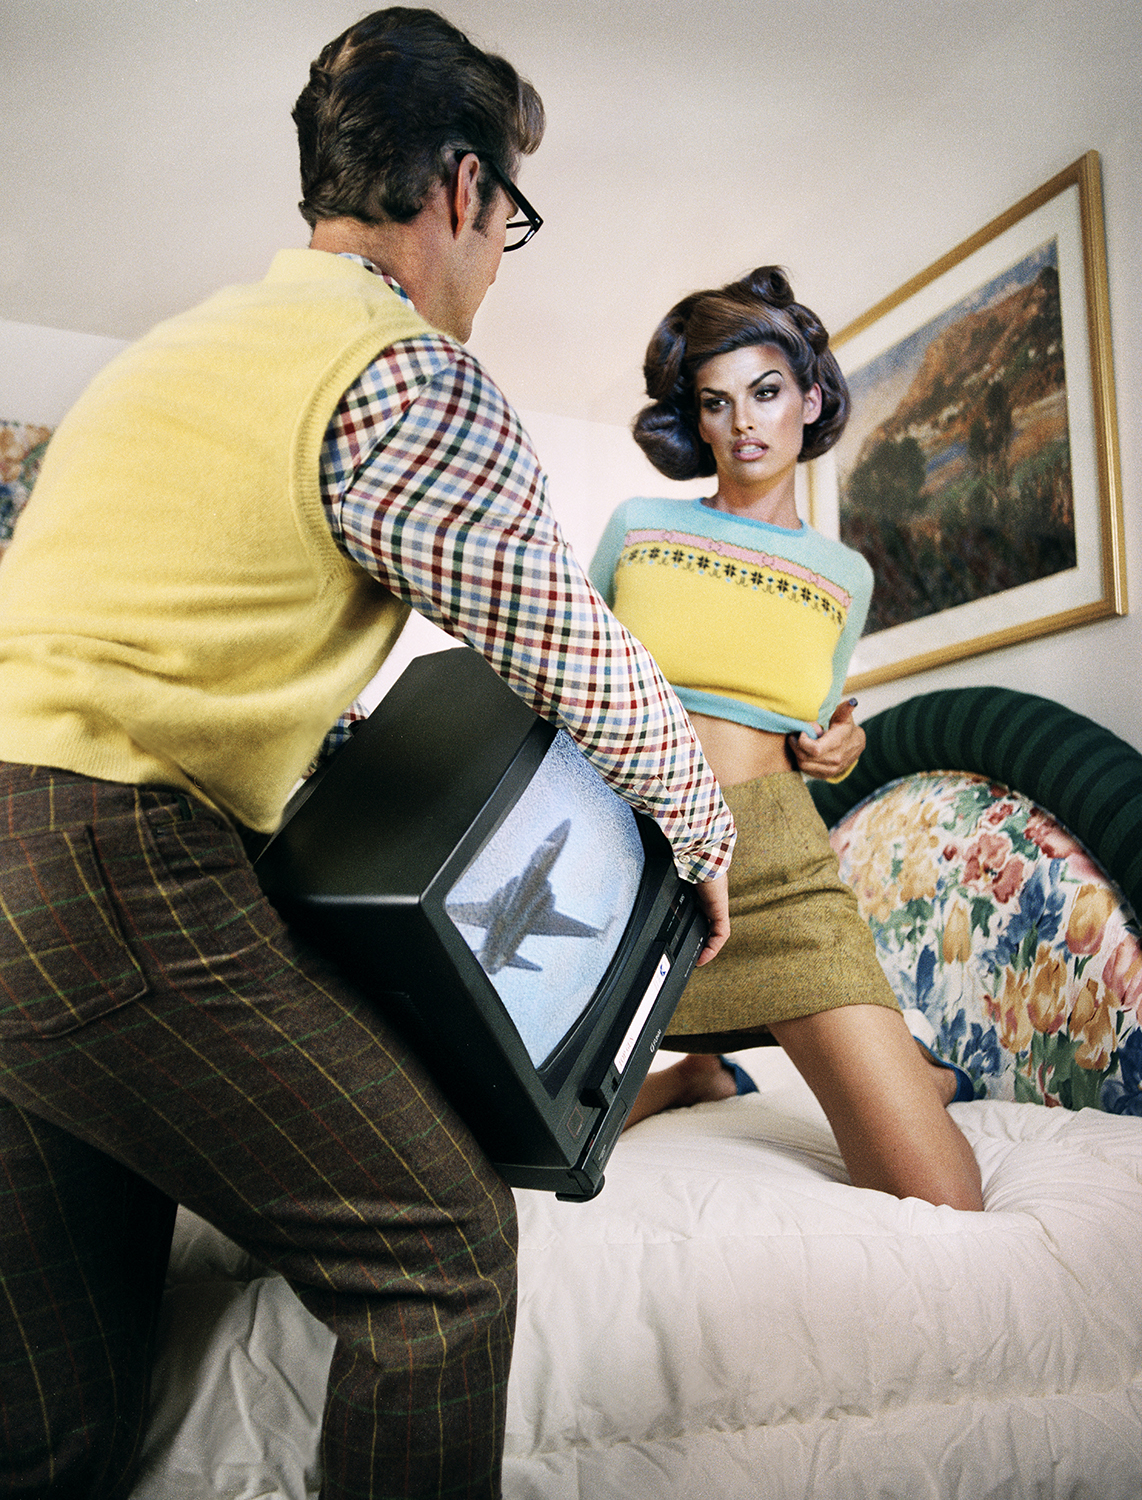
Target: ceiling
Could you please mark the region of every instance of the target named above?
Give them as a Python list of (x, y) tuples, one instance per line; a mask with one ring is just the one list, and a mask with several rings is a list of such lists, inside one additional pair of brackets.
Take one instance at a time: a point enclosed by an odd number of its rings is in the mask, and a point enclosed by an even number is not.
[[(1044, 6), (1003, 0), (824, 0), (806, 7), (760, 7), (745, 0), (575, 0), (439, 0), (439, 8), (485, 47), (502, 52), (541, 90), (549, 116), (548, 137), (519, 180), (547, 222), (533, 244), (505, 261), (477, 322), (472, 343), (518, 406), (567, 416), (625, 423), (639, 401), (641, 353), (657, 319), (678, 296), (768, 261), (788, 266), (799, 294), (835, 329), (948, 248), (947, 240), (908, 239), (906, 215), (884, 222), (884, 184), (910, 183), (913, 155), (937, 152), (973, 226), (997, 211), (983, 189), (977, 214), (972, 164), (987, 147), (988, 110), (963, 113), (965, 82), (986, 95), (1002, 85), (987, 72), (996, 43)], [(258, 276), (280, 245), (303, 244), (290, 109), (314, 54), (365, 9), (340, 0), (6, 0), (0, 15), (6, 147), (0, 167), (0, 318), (129, 338), (224, 283)], [(1057, 37), (1060, 48), (1080, 33), (1082, 8), (1065, 0), (1050, 7), (1070, 18)]]

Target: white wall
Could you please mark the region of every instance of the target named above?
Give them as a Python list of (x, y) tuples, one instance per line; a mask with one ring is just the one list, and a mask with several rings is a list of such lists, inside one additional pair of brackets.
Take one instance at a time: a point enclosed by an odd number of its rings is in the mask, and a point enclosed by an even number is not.
[(0, 419), (54, 428), (96, 372), (124, 346), (123, 340), (11, 322), (0, 322)]
[[(1101, 155), (1128, 586), (1134, 612), (861, 691), (859, 718), (923, 691), (990, 683), (1049, 696), (1094, 719), (1142, 750), (1142, 320), (1138, 313), (1142, 273), (1142, 7), (1099, 0), (1036, 0), (970, 14), (962, 7), (916, 7), (933, 30), (910, 38), (891, 28), (886, 6), (870, 6), (866, 20), (892, 62), (893, 78), (870, 79), (864, 92), (827, 50), (807, 45), (803, 56), (804, 110), (791, 112), (783, 90), (784, 40), (774, 64), (758, 66), (759, 134), (713, 141), (713, 171), (728, 151), (741, 170), (742, 200), (707, 206), (694, 222), (682, 217), (686, 278), (676, 283), (676, 295), (743, 269), (743, 215), (756, 246), (755, 258), (789, 264), (799, 291), (834, 329), (840, 328), (1093, 147)], [(853, 9), (841, 5), (820, 14), (840, 35)], [(963, 21), (954, 49), (937, 40), (941, 26)], [(695, 185), (681, 174), (674, 178), (681, 208)], [(790, 163), (801, 168), (801, 195), (790, 199)], [(694, 244), (708, 267), (698, 280)], [(504, 368), (504, 354), (488, 349), (495, 368)], [(708, 95), (712, 111), (722, 104), (716, 88)]]
[[(836, 330), (1093, 147), (1101, 153), (1131, 614), (863, 691), (861, 713), (935, 687), (993, 682), (1053, 696), (1142, 747), (1138, 685), (1142, 669), (1142, 322), (1136, 311), (1142, 279), (1142, 7), (1109, 0), (957, 0), (956, 5), (899, 0), (841, 0), (785, 17), (733, 0), (702, 9), (685, 0), (586, 0), (572, 8), (552, 0), (439, 0), (443, 10), (519, 63), (541, 88), (550, 111), (549, 135), (522, 180), (548, 221), (532, 247), (508, 259), (477, 323), (474, 347), (521, 410), (551, 471), (553, 500), (576, 546), (588, 554), (614, 499), (646, 485), (625, 428), (638, 403), (638, 363), (655, 320), (676, 296), (768, 260), (788, 265), (798, 291)], [(16, 321), (128, 334), (226, 280), (254, 275), (297, 225), (288, 107), (314, 47), (357, 14), (340, 0), (317, 0), (302, 13), (287, 0), (197, 0), (194, 6), (151, 0), (9, 0), (0, 20), (13, 85), (5, 119), (13, 144), (0, 161), (0, 314)], [(43, 421), (29, 410), (6, 409), (0, 416)]]
[[(922, 691), (987, 683), (1043, 694), (1091, 717), (1142, 750), (1139, 681), (1142, 671), (1142, 604), (1137, 613), (977, 657), (948, 667), (862, 690), (858, 714), (861, 718)], [(548, 473), (551, 503), (574, 550), (587, 565), (607, 519), (617, 504), (633, 494), (699, 494), (709, 492), (709, 480), (674, 486), (660, 477), (644, 459), (625, 427), (525, 410), (520, 414)], [(0, 321), (0, 417), (54, 426), (96, 370), (122, 346), (122, 341)], [(449, 647), (450, 639), (416, 615), (365, 698), (373, 704), (417, 653)], [(1142, 601), (1142, 506), (1126, 504), (1128, 575)]]

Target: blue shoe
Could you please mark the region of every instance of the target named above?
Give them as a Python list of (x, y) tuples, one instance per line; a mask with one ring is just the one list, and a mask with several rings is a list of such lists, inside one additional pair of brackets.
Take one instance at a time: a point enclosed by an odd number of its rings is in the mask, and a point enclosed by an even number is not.
[(951, 1102), (969, 1102), (975, 1099), (974, 1084), (969, 1074), (960, 1067), (941, 1058), (928, 1046), (914, 1035), (913, 1039), (929, 1060), (937, 1066), (952, 1071), (956, 1079), (956, 1089)]
[(723, 1056), (719, 1056), (719, 1060), (725, 1068), (729, 1071), (735, 1082), (737, 1096), (758, 1092), (757, 1085), (743, 1068)]

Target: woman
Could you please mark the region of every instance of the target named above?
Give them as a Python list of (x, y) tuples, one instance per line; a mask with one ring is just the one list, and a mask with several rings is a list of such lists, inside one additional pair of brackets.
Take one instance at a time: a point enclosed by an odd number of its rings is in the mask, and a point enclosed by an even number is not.
[(982, 1209), (979, 1167), (945, 1105), (969, 1094), (970, 1080), (917, 1045), (877, 962), (874, 943), (839, 870), (802, 776), (838, 779), (853, 768), (865, 741), (840, 693), (871, 595), (872, 573), (861, 555), (805, 526), (795, 508), (795, 466), (826, 451), (839, 439), (848, 416), (848, 391), (819, 319), (796, 301), (782, 271), (765, 266), (727, 287), (692, 294), (672, 308), (650, 341), (644, 369), (650, 403), (634, 422), (634, 437), (657, 469), (672, 480), (715, 475), (716, 489), (706, 500), (628, 500), (612, 518), (592, 565), (593, 580), (624, 624), (647, 645), (685, 704), (739, 826), (738, 845), (730, 876), (732, 935), (716, 962), (694, 973), (663, 1045), (692, 1054), (671, 1068), (651, 1074), (631, 1113), (631, 1123), (663, 1108), (731, 1095), (739, 1085), (718, 1053), (777, 1039), (810, 1084), (828, 1116), (854, 1184), (967, 1209)]

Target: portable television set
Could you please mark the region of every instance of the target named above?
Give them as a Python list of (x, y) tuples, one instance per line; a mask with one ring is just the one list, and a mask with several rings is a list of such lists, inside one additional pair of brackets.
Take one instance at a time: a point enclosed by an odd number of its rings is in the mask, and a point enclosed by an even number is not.
[(300, 788), (254, 866), (264, 890), (286, 918), (337, 960), (400, 1026), (507, 1182), (585, 1201), (599, 1191), (611, 1151), (705, 940), (707, 925), (692, 886), (678, 877), (668, 842), (652, 819), (633, 811), (599, 776), (566, 734), (532, 713), (475, 651), (457, 647), (415, 659), (356, 733)]

